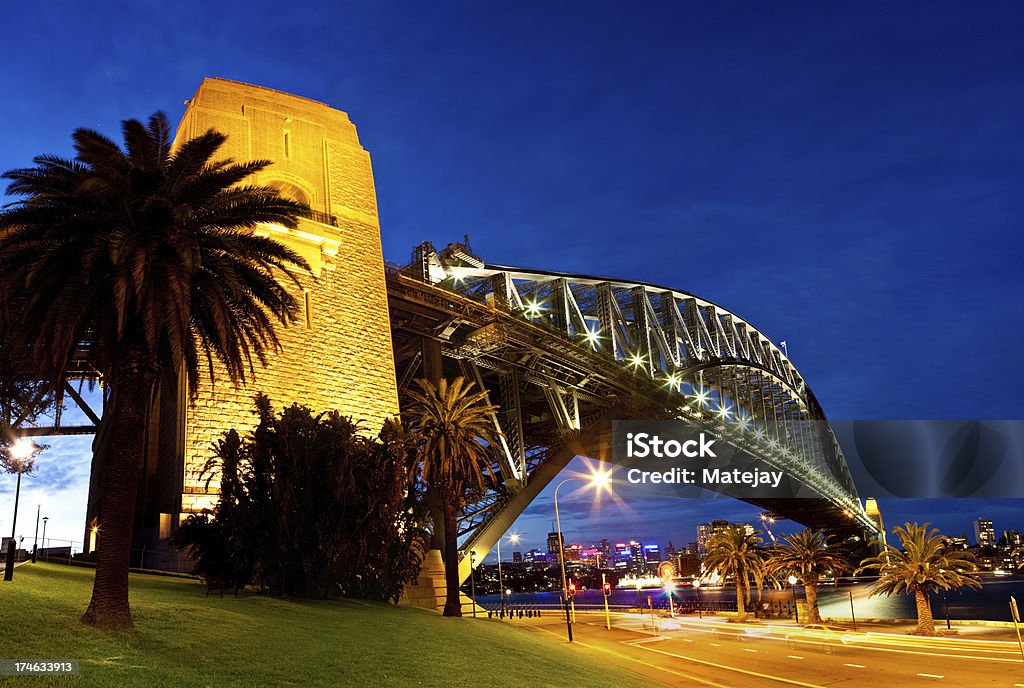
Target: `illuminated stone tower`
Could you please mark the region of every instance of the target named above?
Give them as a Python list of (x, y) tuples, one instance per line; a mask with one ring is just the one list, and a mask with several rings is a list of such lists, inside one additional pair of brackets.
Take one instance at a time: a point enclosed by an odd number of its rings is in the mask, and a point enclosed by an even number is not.
[(213, 385), (204, 378), (195, 405), (185, 403), (185, 389), (162, 390), (150, 435), (150, 447), (138, 510), (137, 545), (166, 538), (179, 518), (215, 503), (216, 479), (208, 489), (201, 470), (212, 453), (212, 443), (231, 427), (243, 432), (254, 427), (253, 398), (258, 391), (267, 394), (277, 409), (297, 401), (318, 411), (335, 409), (365, 423), (366, 430), (375, 434), (385, 420), (399, 412), (376, 198), (370, 158), (346, 114), (320, 103), (269, 89), (221, 79), (205, 79), (191, 100), (177, 130), (176, 144), (212, 128), (228, 135), (222, 154), (237, 161), (267, 159), (274, 162), (256, 177), (258, 183), (275, 186), (286, 195), (308, 204), (313, 212), (294, 230), (262, 224), (257, 230), (295, 249), (312, 267), (294, 293), (303, 307), (299, 322), (279, 329), (282, 350), (243, 387), (234, 387), (222, 373)]

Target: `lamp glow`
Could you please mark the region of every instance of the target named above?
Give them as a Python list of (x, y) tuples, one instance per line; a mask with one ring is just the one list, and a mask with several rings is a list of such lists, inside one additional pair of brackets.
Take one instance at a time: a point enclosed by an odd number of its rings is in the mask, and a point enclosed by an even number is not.
[(30, 440), (25, 438), (21, 438), (12, 445), (9, 450), (11, 456), (15, 459), (22, 461), (32, 456), (37, 450), (36, 445)]

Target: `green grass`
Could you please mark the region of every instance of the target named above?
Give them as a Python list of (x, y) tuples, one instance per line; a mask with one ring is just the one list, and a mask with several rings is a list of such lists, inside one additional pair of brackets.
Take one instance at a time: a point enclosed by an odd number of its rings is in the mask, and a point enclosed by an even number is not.
[(29, 686), (193, 687), (268, 686), (473, 686), (559, 686), (586, 685), (590, 688), (641, 686), (641, 680), (553, 637), (495, 620), (449, 619), (423, 610), (354, 601), (324, 602), (280, 600), (255, 595), (205, 598), (205, 586), (192, 580), (132, 574), (131, 601), (136, 628), (131, 634), (97, 631), (77, 621), (89, 599), (93, 570), (41, 563), (17, 568), (13, 583), (0, 582), (0, 658), (41, 660), (80, 659), (82, 672), (74, 678), (0, 677), (0, 685)]

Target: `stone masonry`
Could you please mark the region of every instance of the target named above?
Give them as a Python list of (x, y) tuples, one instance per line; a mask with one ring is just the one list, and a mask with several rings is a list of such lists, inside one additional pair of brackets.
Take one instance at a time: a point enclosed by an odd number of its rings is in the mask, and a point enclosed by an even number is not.
[(303, 275), (295, 294), (303, 308), (298, 322), (278, 329), (282, 348), (242, 386), (233, 386), (223, 373), (213, 383), (202, 381), (195, 404), (184, 409), (179, 516), (214, 505), (216, 488), (200, 475), (215, 442), (229, 427), (244, 432), (254, 427), (253, 398), (258, 391), (268, 395), (277, 409), (297, 401), (319, 411), (335, 409), (364, 422), (366, 431), (375, 435), (385, 420), (399, 413), (379, 224), (370, 156), (360, 145), (355, 128), (346, 114), (323, 104), (265, 88), (219, 79), (205, 79), (190, 102), (177, 131), (177, 143), (212, 128), (228, 135), (223, 154), (238, 161), (269, 158), (273, 163), (256, 179), (308, 204), (320, 221), (303, 219), (296, 231), (277, 226), (261, 226), (258, 230), (297, 250), (310, 264), (311, 274)]

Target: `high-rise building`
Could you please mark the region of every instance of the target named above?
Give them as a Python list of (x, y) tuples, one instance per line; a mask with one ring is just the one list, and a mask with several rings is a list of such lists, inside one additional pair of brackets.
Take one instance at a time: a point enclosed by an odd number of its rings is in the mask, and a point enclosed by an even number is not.
[(512, 560), (514, 564), (521, 564), (523, 561), (523, 553), (520, 551), (514, 551)]
[(708, 543), (714, 535), (721, 532), (730, 527), (729, 521), (718, 519), (720, 520), (714, 520), (709, 523), (701, 524), (697, 525), (697, 542), (698, 552), (701, 557), (705, 556)]
[(606, 564), (611, 565), (613, 552), (611, 544), (609, 540), (606, 538), (600, 541), (599, 548), (601, 552), (601, 559)]
[(1000, 547), (1011, 552), (1022, 547), (1024, 540), (1020, 531), (1014, 530), (1005, 530), (1002, 537), (998, 543)]
[(974, 521), (974, 527), (975, 541), (977, 545), (985, 547), (993, 547), (996, 543), (995, 532), (993, 527), (993, 523), (990, 519), (980, 518)]
[(561, 539), (558, 531), (548, 532), (547, 543), (547, 549), (550, 560), (557, 565), (560, 561), (564, 540), (564, 535)]
[(644, 563), (648, 565), (652, 564), (657, 565), (662, 561), (660, 545), (654, 544), (643, 545)]

